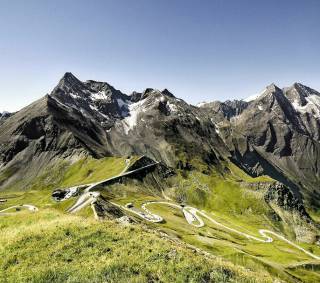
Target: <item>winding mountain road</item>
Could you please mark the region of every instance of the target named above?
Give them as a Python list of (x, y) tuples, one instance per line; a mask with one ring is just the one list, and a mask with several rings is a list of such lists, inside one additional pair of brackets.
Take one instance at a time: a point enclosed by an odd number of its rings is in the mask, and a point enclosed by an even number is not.
[(150, 222), (157, 223), (159, 223), (163, 221), (163, 219), (162, 217), (152, 213), (147, 210), (148, 209), (143, 208), (143, 210), (146, 212), (141, 211), (134, 207), (128, 207), (117, 204), (113, 202), (109, 202), (113, 205), (117, 207), (130, 212)]
[[(182, 206), (171, 202), (161, 201), (152, 201), (142, 204), (141, 207), (142, 211), (134, 207), (129, 207), (117, 204), (118, 203), (110, 202), (110, 203), (122, 209), (130, 212), (142, 218), (147, 221), (154, 223), (159, 223), (163, 221), (163, 218), (160, 216), (151, 212), (147, 207), (153, 204), (164, 205), (170, 206), (177, 209), (181, 210), (184, 215), (187, 222), (194, 227), (200, 228), (206, 225), (201, 217), (205, 218), (212, 223), (217, 226), (219, 226), (231, 232), (256, 241), (264, 243), (271, 243), (274, 239), (267, 235), (272, 235), (294, 247), (309, 256), (317, 260), (320, 260), (320, 257), (308, 251), (277, 233), (270, 230), (262, 229), (258, 231), (261, 236), (261, 238), (245, 233), (233, 228), (227, 226), (217, 221), (211, 217), (206, 214), (205, 212), (193, 207), (189, 206)], [(89, 205), (93, 205), (101, 194), (98, 192), (86, 192), (80, 196), (76, 203), (67, 211), (70, 213), (74, 213)], [(30, 210), (38, 208), (32, 206), (28, 206)]]
[[(151, 214), (155, 217), (161, 217), (152, 213), (145, 207), (153, 204), (162, 204), (177, 208), (182, 210), (186, 219), (189, 224), (199, 228), (204, 226), (204, 222), (200, 216), (205, 218), (214, 224), (223, 228), (229, 231), (259, 242), (269, 243), (273, 242), (273, 238), (266, 234), (272, 235), (276, 237), (294, 247), (298, 249), (307, 255), (317, 260), (320, 260), (320, 256), (318, 256), (308, 251), (296, 244), (287, 239), (283, 236), (277, 233), (270, 230), (260, 229), (259, 232), (262, 238), (259, 238), (248, 234), (227, 226), (215, 220), (211, 217), (207, 215), (204, 211), (201, 211), (196, 208), (189, 206), (184, 207), (168, 202), (158, 201), (151, 201), (153, 202), (148, 202), (142, 205), (142, 209), (143, 209), (149, 213), (147, 214)], [(194, 222), (198, 222), (200, 224), (194, 224)]]
[[(182, 211), (187, 222), (194, 227), (199, 228), (206, 226), (202, 218), (206, 219), (215, 225), (219, 226), (228, 231), (258, 242), (267, 243), (273, 242), (275, 240), (269, 235), (272, 235), (301, 251), (316, 260), (320, 260), (320, 257), (308, 251), (277, 233), (270, 230), (262, 229), (258, 231), (261, 237), (256, 237), (225, 225), (217, 221), (208, 215), (205, 211), (189, 206), (183, 206), (167, 201), (150, 201), (141, 205), (141, 211), (135, 207), (123, 206), (110, 201), (110, 203), (122, 209), (130, 212), (150, 222), (159, 223), (163, 221), (162, 217), (151, 212), (147, 207), (153, 204), (160, 204), (173, 207)], [(101, 193), (97, 192), (90, 191), (97, 186), (137, 172), (148, 168), (157, 165), (158, 162), (153, 163), (131, 171), (126, 172), (130, 164), (129, 160), (126, 160), (126, 168), (118, 175), (95, 183), (89, 184), (77, 201), (72, 207), (68, 209), (68, 213), (74, 213), (89, 205), (92, 207), (99, 197)]]

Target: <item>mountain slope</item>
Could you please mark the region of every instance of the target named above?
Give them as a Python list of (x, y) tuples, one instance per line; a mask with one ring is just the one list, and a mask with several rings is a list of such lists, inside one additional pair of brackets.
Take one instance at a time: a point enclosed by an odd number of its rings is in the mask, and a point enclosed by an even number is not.
[(274, 85), (269, 86), (259, 97), (252, 101), (249, 105), (241, 114), (230, 119), (231, 128), (233, 131), (234, 144), (233, 142), (234, 158), (249, 172), (254, 175), (265, 174), (274, 176), (279, 175), (280, 180), (288, 185), (299, 198), (303, 197), (308, 204), (315, 209), (319, 208), (320, 199), (318, 186), (320, 182), (320, 168), (319, 163), (320, 157), (319, 128), (320, 130), (319, 118), (317, 110), (319, 106), (318, 101), (320, 98), (319, 94), (314, 91), (305, 91), (306, 87), (296, 84), (292, 87), (284, 90), (280, 89)]

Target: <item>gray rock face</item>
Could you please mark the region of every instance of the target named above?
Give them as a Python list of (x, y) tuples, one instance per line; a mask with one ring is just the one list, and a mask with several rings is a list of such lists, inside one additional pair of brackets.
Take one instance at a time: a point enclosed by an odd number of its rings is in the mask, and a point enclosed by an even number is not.
[(310, 222), (310, 217), (306, 211), (303, 205), (292, 193), (287, 187), (280, 183), (275, 183), (277, 184), (272, 184), (268, 186), (267, 192), (264, 197), (266, 202), (268, 203), (273, 202), (278, 206), (288, 211), (294, 211), (298, 213), (298, 214), (309, 222)]
[[(320, 207), (320, 194), (319, 190), (320, 178), (320, 142), (319, 138), (320, 122), (320, 94), (313, 90), (300, 84), (295, 84), (289, 88), (281, 89), (274, 85), (268, 86), (264, 92), (254, 100), (238, 115), (231, 118), (229, 126), (224, 133), (224, 138), (232, 153), (234, 161), (252, 175), (266, 174), (275, 178), (288, 186), (298, 198), (305, 199), (313, 208)], [(232, 138), (225, 136), (232, 133)]]
[(273, 184), (269, 184), (264, 197), (266, 202), (273, 209), (275, 213), (274, 217), (283, 223), (292, 227), (295, 234), (296, 240), (303, 242), (314, 243), (318, 241), (319, 235), (319, 230), (310, 217), (305, 208), (303, 204), (287, 187), (280, 183), (276, 182)]
[(233, 117), (239, 115), (248, 107), (249, 103), (245, 101), (241, 100), (234, 100), (232, 101), (228, 100), (224, 102), (217, 101), (206, 103), (201, 103), (200, 108), (209, 110), (213, 112), (218, 116), (225, 118), (229, 120)]

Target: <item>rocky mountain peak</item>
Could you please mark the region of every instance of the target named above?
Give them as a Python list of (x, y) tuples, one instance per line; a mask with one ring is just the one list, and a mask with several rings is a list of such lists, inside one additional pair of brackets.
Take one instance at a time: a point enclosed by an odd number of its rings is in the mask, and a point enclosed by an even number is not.
[(141, 93), (137, 92), (133, 92), (131, 95), (131, 101), (134, 102), (148, 98), (151, 96), (157, 97), (160, 96), (166, 96), (171, 98), (175, 98), (175, 96), (167, 89), (165, 89), (161, 91), (158, 90), (153, 88), (147, 88)]
[(284, 93), (291, 103), (300, 105), (301, 106), (305, 106), (307, 103), (306, 97), (306, 93), (303, 90), (302, 85), (298, 83), (294, 83), (291, 87), (287, 88), (284, 88), (283, 91)]
[(170, 97), (175, 98), (175, 97), (169, 90), (165, 88), (165, 89), (161, 91), (162, 94), (167, 96)]
[(296, 82), (290, 87), (297, 89), (301, 88), (302, 84), (297, 82)]
[(259, 100), (263, 98), (269, 94), (269, 96), (272, 96), (273, 94), (278, 92), (282, 90), (273, 83), (264, 88), (264, 90), (259, 93), (252, 95), (244, 99), (242, 99), (242, 101), (250, 103), (255, 101), (259, 99)]
[(266, 87), (267, 90), (271, 92), (277, 92), (282, 90), (276, 85), (277, 84), (272, 83)]
[(66, 72), (62, 78), (62, 79), (71, 80), (79, 80), (76, 78), (77, 77), (73, 75), (72, 72)]
[(320, 93), (313, 89), (300, 83), (293, 83), (295, 84), (291, 87), (295, 89), (300, 93), (306, 97), (310, 96), (311, 95), (318, 95), (319, 97)]
[(76, 78), (73, 74), (68, 72), (62, 78), (49, 96), (51, 99), (51, 105), (55, 104), (55, 107), (61, 107), (61, 106), (69, 112), (77, 112), (84, 117), (97, 121), (102, 128), (108, 128), (114, 123), (115, 119), (120, 118), (127, 115), (128, 109), (127, 102), (131, 98), (109, 84), (105, 82), (90, 80), (83, 82)]
[(88, 80), (84, 82), (84, 84), (93, 90), (99, 91), (103, 90), (112, 89), (113, 87), (109, 84), (107, 82), (103, 82), (92, 80)]
[(138, 92), (134, 91), (130, 96), (131, 103), (132, 102), (137, 102), (139, 101), (147, 98), (151, 95), (156, 92), (160, 92), (152, 88), (147, 88), (141, 93), (142, 92)]
[[(70, 72), (66, 72), (57, 85), (50, 94), (50, 96), (62, 99), (63, 97), (64, 96), (69, 95), (72, 93), (74, 93), (78, 95), (84, 96), (84, 93), (85, 85), (77, 78)], [(64, 97), (64, 99), (69, 99), (65, 97)]]
[(11, 114), (7, 111), (0, 111), (0, 116), (5, 116)]
[(273, 83), (269, 85), (265, 88), (265, 90), (259, 98), (271, 97), (278, 98), (282, 98), (283, 94), (282, 90), (276, 85)]
[(142, 92), (141, 99), (144, 99), (151, 95), (154, 91), (156, 91), (155, 89), (151, 88), (147, 88)]
[(131, 102), (137, 102), (141, 99), (142, 93), (134, 91), (134, 92), (131, 93), (130, 98)]
[(64, 88), (65, 87), (75, 87), (73, 86), (81, 84), (83, 83), (70, 72), (66, 72), (62, 78), (60, 80), (57, 86), (58, 87)]
[(265, 89), (257, 98), (252, 101), (253, 104), (263, 104), (269, 108), (271, 108), (277, 105), (278, 105), (282, 106), (280, 107), (283, 108), (291, 107), (286, 104), (288, 104), (288, 100), (285, 96), (282, 90), (278, 86), (273, 83), (269, 85), (265, 88)]
[(215, 101), (208, 103), (203, 102), (203, 103), (198, 104), (197, 106), (204, 109), (207, 109), (216, 113), (220, 113), (222, 114), (224, 118), (230, 119), (240, 114), (248, 107), (249, 103), (243, 100), (228, 100), (224, 102), (216, 101)]

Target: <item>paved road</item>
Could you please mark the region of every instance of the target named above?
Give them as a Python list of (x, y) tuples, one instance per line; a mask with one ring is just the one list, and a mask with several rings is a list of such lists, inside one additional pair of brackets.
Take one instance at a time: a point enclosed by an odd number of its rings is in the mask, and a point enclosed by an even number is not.
[(146, 212), (141, 211), (138, 209), (134, 207), (128, 207), (124, 206), (111, 202), (110, 203), (122, 209), (130, 212), (150, 222), (157, 223), (159, 223), (163, 221), (163, 219), (162, 217), (155, 214), (153, 214), (143, 207), (141, 208)]
[[(163, 201), (151, 201), (144, 203), (141, 207), (142, 211), (134, 207), (129, 207), (123, 206), (110, 201), (110, 203), (122, 209), (130, 212), (150, 222), (159, 223), (163, 221), (163, 218), (160, 216), (151, 212), (147, 207), (148, 206), (154, 204), (161, 204), (173, 207), (177, 209), (181, 210), (184, 215), (187, 222), (191, 225), (195, 227), (200, 228), (204, 226), (205, 224), (201, 216), (205, 218), (209, 221), (216, 225), (221, 227), (231, 232), (259, 242), (268, 243), (273, 242), (273, 238), (266, 234), (272, 235), (276, 237), (294, 247), (298, 249), (309, 256), (317, 260), (320, 260), (320, 257), (308, 251), (287, 239), (283, 236), (277, 233), (270, 230), (260, 229), (259, 232), (262, 238), (256, 237), (227, 226), (217, 221), (208, 215), (202, 210), (189, 206), (184, 207), (180, 205), (174, 203)], [(67, 211), (71, 213), (74, 213), (89, 205), (93, 205), (101, 194), (98, 192), (86, 192), (80, 196), (76, 203)], [(38, 209), (32, 206), (28, 206), (30, 210)]]
[(80, 196), (75, 204), (70, 208), (68, 210), (69, 213), (74, 213), (89, 205), (90, 205), (94, 204), (100, 195), (100, 193), (98, 192), (85, 192)]
[(37, 212), (38, 210), (38, 208), (32, 205), (25, 204), (23, 205), (18, 205), (9, 207), (0, 211), (0, 215), (8, 215), (17, 213), (17, 211), (11, 212), (5, 212), (10, 210), (13, 209), (18, 209), (25, 208), (32, 212)]
[[(249, 239), (252, 239), (260, 242), (269, 243), (273, 242), (273, 238), (267, 235), (272, 235), (294, 247), (298, 249), (309, 256), (317, 260), (320, 260), (320, 256), (318, 256), (308, 251), (296, 244), (287, 239), (283, 236), (277, 233), (270, 230), (260, 229), (259, 232), (262, 238), (259, 238), (248, 234), (227, 226), (215, 220), (211, 217), (207, 215), (204, 211), (201, 211), (196, 208), (189, 206), (183, 208), (180, 206), (172, 203), (160, 201), (159, 202), (153, 201), (142, 205), (142, 209), (146, 210), (146, 205), (157, 204), (163, 204), (181, 209), (182, 209), (188, 223), (196, 227), (203, 227), (204, 223), (200, 216), (204, 217), (215, 225), (220, 226), (229, 231), (243, 236)], [(152, 214), (149, 210), (147, 210), (149, 214)], [(198, 222), (200, 224), (194, 224), (194, 222)], [(157, 215), (153, 214), (155, 218)]]

